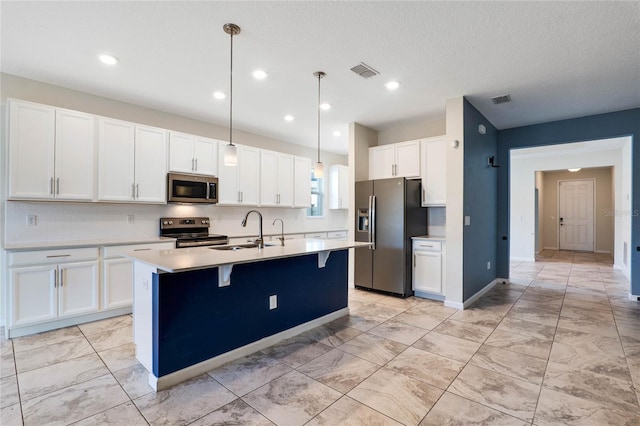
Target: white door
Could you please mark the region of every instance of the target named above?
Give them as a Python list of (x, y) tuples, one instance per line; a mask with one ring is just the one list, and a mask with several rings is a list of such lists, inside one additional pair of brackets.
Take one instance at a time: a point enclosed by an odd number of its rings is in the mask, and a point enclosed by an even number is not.
[(133, 274), (133, 263), (130, 259), (124, 258), (103, 260), (103, 284), (102, 309), (110, 309), (131, 306), (132, 302)]
[(240, 201), (242, 205), (258, 205), (259, 199), (259, 171), (260, 164), (259, 149), (251, 147), (238, 146), (238, 166), (239, 177)]
[(446, 141), (445, 139), (433, 141), (424, 141), (421, 148), (421, 152), (423, 160), (422, 165), (422, 206), (442, 206), (446, 205)]
[(414, 261), (413, 290), (434, 293), (442, 294), (442, 255), (440, 252), (418, 251), (414, 251)]
[(278, 154), (273, 151), (261, 150), (260, 155), (260, 206), (278, 206)]
[[(224, 154), (226, 143), (219, 143), (218, 148), (218, 177), (219, 181), (218, 198), (219, 205), (236, 205), (240, 203), (240, 193), (238, 185), (238, 166), (226, 166), (224, 163)], [(235, 148), (239, 150), (238, 146)]]
[(56, 110), (55, 172), (56, 176), (55, 189), (55, 198), (70, 200), (94, 200), (95, 153), (96, 139), (95, 117), (91, 115), (67, 110)]
[(103, 118), (99, 120), (98, 155), (98, 200), (109, 201), (132, 201), (134, 197), (134, 157), (135, 153), (134, 130), (134, 124), (127, 122)]
[(373, 147), (369, 149), (369, 180), (389, 178), (394, 177), (395, 167), (395, 148), (393, 144), (383, 146)]
[(193, 149), (194, 141), (192, 136), (178, 133), (170, 132), (169, 151), (169, 170), (174, 172), (191, 173), (195, 172), (195, 161)]
[(167, 132), (164, 130), (150, 127), (136, 126), (135, 137), (135, 195), (136, 201), (155, 203), (166, 203), (167, 199), (167, 172), (168, 168), (167, 159)]
[(98, 270), (98, 261), (92, 261), (90, 262), (81, 262), (65, 264), (59, 266), (59, 278), (58, 282), (59, 304), (59, 316), (62, 317), (95, 312), (99, 311)]
[(420, 141), (412, 141), (395, 144), (395, 154), (396, 158), (395, 175), (397, 177), (420, 177)]
[(41, 322), (57, 318), (57, 269), (55, 265), (47, 265), (45, 266), (40, 266), (11, 269), (10, 295), (11, 301), (10, 325), (17, 326)]
[(218, 142), (212, 139), (195, 137), (194, 141), (193, 150), (195, 173), (207, 175), (216, 176), (218, 172)]
[(308, 208), (311, 204), (311, 160), (303, 157), (294, 157), (294, 207), (301, 207)]
[(561, 250), (594, 251), (594, 180), (588, 180), (581, 181), (575, 180), (570, 180), (568, 181), (559, 181), (559, 238), (560, 242), (559, 246)]
[(293, 207), (293, 194), (294, 190), (293, 175), (294, 173), (293, 156), (286, 154), (278, 154), (278, 205), (282, 207)]

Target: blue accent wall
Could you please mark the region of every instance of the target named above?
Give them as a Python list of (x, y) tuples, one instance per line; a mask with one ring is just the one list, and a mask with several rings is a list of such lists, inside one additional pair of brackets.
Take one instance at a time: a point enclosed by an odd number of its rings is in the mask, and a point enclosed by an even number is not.
[[(497, 185), (499, 168), (493, 168), (488, 165), (488, 158), (493, 156), (497, 157), (497, 129), (474, 107), (465, 98), (464, 105), (464, 194), (463, 208), (465, 216), (470, 216), (470, 226), (464, 226), (463, 235), (463, 301), (467, 300), (496, 278), (497, 248)], [(486, 128), (486, 134), (482, 135), (478, 132), (478, 124), (483, 124)], [(487, 269), (487, 262), (491, 262), (491, 269)]]
[[(498, 170), (498, 213), (497, 217), (498, 231), (498, 277), (509, 277), (509, 149), (551, 145), (627, 136), (632, 136), (632, 211), (640, 211), (640, 149), (635, 149), (635, 141), (640, 139), (640, 108), (521, 127), (498, 131), (498, 156), (501, 166)], [(640, 294), (640, 216), (632, 216), (631, 257), (631, 292), (636, 295)], [(465, 196), (467, 191), (465, 186)]]
[[(348, 250), (331, 252), (324, 268), (318, 268), (318, 254), (253, 263), (234, 265), (231, 276), (231, 285), (226, 287), (218, 287), (218, 268), (170, 274), (154, 274), (153, 287), (153, 375), (160, 377), (344, 308), (348, 306)], [(278, 308), (269, 310), (270, 295), (278, 295)]]

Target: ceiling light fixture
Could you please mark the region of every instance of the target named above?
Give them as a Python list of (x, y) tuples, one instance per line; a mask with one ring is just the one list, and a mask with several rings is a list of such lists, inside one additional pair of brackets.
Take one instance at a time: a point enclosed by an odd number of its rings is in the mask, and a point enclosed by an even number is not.
[(239, 34), (241, 30), (239, 26), (231, 23), (227, 23), (223, 27), (224, 32), (230, 35), (230, 92), (229, 99), (230, 97), (229, 130), (229, 144), (225, 146), (224, 153), (224, 166), (237, 166), (237, 148), (233, 143), (232, 139), (233, 107), (232, 97), (233, 89), (233, 36)]
[(291, 115), (285, 115), (284, 118), (286, 121), (290, 121), (289, 122), (294, 120), (294, 117)]
[(99, 57), (100, 61), (108, 65), (114, 65), (118, 63), (119, 62), (118, 58), (112, 55), (108, 54), (100, 54)]
[(396, 81), (390, 81), (386, 83), (385, 86), (388, 90), (395, 90), (399, 88), (400, 84), (400, 82)]
[(323, 103), (319, 105), (319, 108), (322, 110), (329, 110), (331, 107), (331, 105), (327, 103)]
[(266, 78), (267, 77), (267, 73), (263, 70), (258, 69), (253, 72), (253, 77), (258, 80), (262, 80)]
[(221, 100), (226, 98), (226, 94), (220, 91), (217, 91), (213, 93), (213, 97), (217, 99)]
[(581, 168), (569, 168), (568, 171), (571, 172), (577, 172), (581, 170)]
[(318, 109), (317, 132), (318, 152), (317, 161), (314, 166), (314, 178), (324, 178), (324, 169), (323, 164), (320, 160), (320, 115), (321, 109), (329, 109), (327, 108), (323, 108), (323, 105), (329, 105), (327, 104), (320, 104), (320, 93), (321, 79), (327, 74), (321, 71), (318, 71), (313, 74), (318, 80)]
[(341, 136), (341, 132), (339, 131), (334, 131), (333, 134), (334, 137), (338, 137)]

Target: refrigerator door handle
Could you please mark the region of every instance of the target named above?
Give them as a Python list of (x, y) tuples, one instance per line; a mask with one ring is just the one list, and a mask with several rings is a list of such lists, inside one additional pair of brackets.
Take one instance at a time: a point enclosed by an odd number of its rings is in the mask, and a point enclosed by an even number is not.
[(376, 238), (376, 196), (370, 196), (370, 204), (371, 202), (370, 209), (370, 242), (373, 243), (372, 250), (375, 250)]

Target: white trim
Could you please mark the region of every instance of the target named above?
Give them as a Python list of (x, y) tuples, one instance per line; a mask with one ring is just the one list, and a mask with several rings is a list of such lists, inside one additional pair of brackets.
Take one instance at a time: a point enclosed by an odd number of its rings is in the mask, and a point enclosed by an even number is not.
[(267, 337), (196, 364), (158, 378), (149, 372), (149, 385), (156, 391), (162, 390), (207, 372), (228, 362), (235, 360), (266, 348), (286, 339), (337, 319), (349, 314), (349, 308), (347, 307), (321, 317)]
[(497, 283), (509, 283), (509, 280), (505, 278), (496, 278), (475, 294), (471, 297), (462, 303), (458, 302), (449, 301), (445, 300), (444, 306), (454, 308), (459, 310), (463, 310), (467, 308), (474, 303), (494, 287)]
[(557, 251), (559, 250), (557, 246), (555, 247), (543, 247), (543, 250), (553, 250)]
[(520, 261), (535, 262), (535, 258), (519, 257), (512, 257), (511, 256), (510, 261)]
[(597, 253), (610, 254), (612, 254), (612, 251), (610, 250), (596, 250), (593, 252)]
[(428, 299), (441, 301), (445, 301), (445, 296), (441, 294), (426, 292), (418, 291), (414, 290), (414, 296), (416, 297)]
[(450, 301), (449, 300), (445, 300), (444, 302), (444, 306), (460, 310), (463, 310), (464, 308), (464, 307), (463, 303)]
[(640, 301), (640, 295), (634, 295), (630, 293), (629, 293), (628, 297), (630, 301)]

